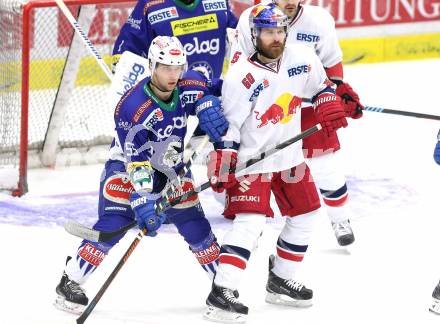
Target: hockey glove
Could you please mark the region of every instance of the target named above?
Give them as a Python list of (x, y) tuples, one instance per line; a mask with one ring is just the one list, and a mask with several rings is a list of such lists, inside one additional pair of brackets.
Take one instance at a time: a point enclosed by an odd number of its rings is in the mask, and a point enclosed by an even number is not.
[(147, 196), (143, 195), (142, 196), (135, 192), (130, 195), (131, 208), (134, 212), (139, 228), (142, 230), (146, 228), (147, 232), (146, 235), (153, 237), (157, 235), (157, 231), (165, 220), (167, 215), (163, 214), (164, 213), (157, 215), (155, 211), (156, 200), (150, 200)]
[(196, 113), (199, 120), (199, 125), (202, 130), (209, 136), (211, 142), (217, 142), (221, 141), (221, 137), (225, 134), (229, 126), (228, 122), (223, 114), (220, 101), (216, 96), (208, 95), (198, 100), (196, 107)]
[(437, 136), (438, 141), (435, 147), (434, 154), (434, 159), (436, 162), (436, 163), (440, 165), (440, 129)]
[(342, 101), (342, 105), (345, 112), (346, 116), (355, 119), (361, 118), (363, 116), (363, 112), (364, 106), (360, 102), (359, 96), (352, 88), (348, 83), (340, 82), (339, 83), (336, 90), (336, 94), (341, 97)]
[(207, 171), (207, 176), (210, 181), (211, 187), (215, 192), (222, 192), (227, 189), (235, 185), (237, 182), (236, 178), (234, 174), (237, 162), (237, 151), (228, 149), (217, 149), (217, 150), (210, 152), (208, 160)]
[(326, 92), (319, 94), (319, 95), (313, 99), (313, 103), (315, 107), (315, 110), (318, 121), (322, 126), (324, 132), (328, 137), (333, 136), (337, 129), (347, 126), (347, 122), (343, 108), (342, 108), (340, 99), (337, 95)]

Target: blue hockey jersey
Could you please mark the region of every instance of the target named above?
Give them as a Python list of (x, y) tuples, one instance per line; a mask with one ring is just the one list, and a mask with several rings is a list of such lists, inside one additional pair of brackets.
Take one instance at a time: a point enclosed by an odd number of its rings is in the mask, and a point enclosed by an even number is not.
[(137, 162), (150, 161), (154, 169), (166, 175), (171, 172), (176, 175), (183, 165), (183, 143), (187, 128), (187, 119), (189, 115), (195, 115), (195, 107), (197, 100), (210, 93), (206, 80), (201, 74), (195, 71), (187, 71), (173, 92), (169, 102), (165, 102), (159, 99), (149, 87), (149, 77), (141, 81), (123, 96), (115, 109), (114, 116), (116, 128), (117, 138), (113, 143), (111, 150), (123, 151), (126, 162)]
[(162, 35), (175, 36), (179, 38), (188, 56), (189, 69), (199, 66), (204, 66), (208, 71), (211, 79), (220, 77), (222, 70), (225, 55), (227, 38), (226, 27), (235, 28), (237, 24), (237, 19), (231, 11), (227, 0), (195, 0), (189, 6), (178, 0), (139, 0), (133, 10), (131, 14), (121, 29), (113, 50), (113, 63), (117, 63), (120, 54), (125, 51), (129, 51), (141, 56), (147, 57), (149, 45), (156, 36)]

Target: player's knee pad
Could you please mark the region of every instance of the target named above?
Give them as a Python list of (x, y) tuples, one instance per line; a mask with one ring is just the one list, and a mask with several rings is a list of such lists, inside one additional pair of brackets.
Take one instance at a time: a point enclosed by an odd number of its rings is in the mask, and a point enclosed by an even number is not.
[(219, 262), (222, 264), (228, 264), (241, 269), (245, 269), (251, 254), (264, 228), (266, 217), (260, 214), (250, 214), (241, 213), (236, 215), (233, 223), (233, 227), (224, 237), (220, 252)]
[(316, 210), (311, 212), (294, 217), (290, 217), (286, 218), (285, 224), (280, 234), (279, 239), (279, 244), (281, 244), (280, 240), (287, 243), (300, 246), (304, 245), (304, 246), (308, 245), (309, 240), (312, 234), (314, 225), (318, 214), (318, 210)]
[(87, 279), (101, 263), (110, 249), (112, 247), (107, 244), (94, 242), (83, 240), (75, 256), (73, 257), (67, 262), (65, 270), (70, 279), (75, 281), (81, 284), (85, 282)]
[(323, 198), (324, 203), (329, 206), (333, 207), (337, 207), (341, 206), (345, 204), (348, 198), (348, 191), (346, 183), (345, 182), (342, 186), (335, 190), (320, 189), (321, 194)]

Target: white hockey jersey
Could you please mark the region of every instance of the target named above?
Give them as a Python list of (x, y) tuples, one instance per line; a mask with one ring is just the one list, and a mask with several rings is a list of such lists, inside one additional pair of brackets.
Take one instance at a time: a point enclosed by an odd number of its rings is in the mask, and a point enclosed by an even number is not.
[[(311, 98), (321, 91), (333, 85), (328, 80), (322, 64), (311, 48), (298, 44), (288, 44), (275, 69), (271, 69), (252, 60), (242, 52), (235, 52), (223, 84), (222, 97), (224, 113), (230, 124), (228, 131), (222, 140), (240, 143), (237, 163), (243, 163), (248, 159), (293, 137), (301, 132), (300, 119), (301, 98)], [(302, 141), (293, 144), (245, 170), (242, 174), (250, 174), (282, 171), (298, 165), (304, 161), (302, 150)]]
[[(289, 24), (287, 44), (300, 43), (313, 48), (325, 68), (331, 67), (342, 61), (342, 52), (338, 42), (335, 27), (335, 23), (334, 19), (328, 11), (321, 7), (308, 5), (301, 5), (298, 13), (294, 19)], [(237, 26), (236, 35), (236, 39), (232, 42), (231, 49), (231, 56), (235, 52), (240, 50), (250, 56), (255, 50), (252, 42), (249, 21), (249, 17), (251, 10), (256, 6), (252, 6), (244, 11), (241, 15)]]

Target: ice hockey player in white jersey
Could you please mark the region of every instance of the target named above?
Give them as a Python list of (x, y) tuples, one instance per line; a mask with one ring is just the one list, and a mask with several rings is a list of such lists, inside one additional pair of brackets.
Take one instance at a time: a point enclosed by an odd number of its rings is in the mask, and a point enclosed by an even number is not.
[[(287, 40), (287, 44), (297, 43), (307, 45), (313, 49), (321, 61), (330, 80), (337, 84), (336, 93), (343, 99), (342, 103), (347, 116), (356, 119), (362, 116), (362, 106), (359, 101), (359, 97), (349, 84), (343, 81), (342, 53), (337, 38), (334, 18), (322, 7), (301, 4), (299, 0), (273, 0), (282, 9), (289, 18), (289, 32)], [(316, 183), (319, 188), (338, 242), (342, 247), (354, 242), (354, 236), (349, 219), (351, 214), (349, 205), (347, 204), (348, 196), (346, 181), (339, 162), (340, 157), (337, 151), (340, 149), (340, 144), (336, 133), (329, 137), (324, 135), (322, 131), (311, 136), (303, 141), (303, 148)], [(250, 7), (241, 14), (237, 29), (236, 41), (232, 44), (231, 59), (238, 52), (243, 52), (249, 55), (256, 51), (252, 43), (249, 24), (249, 14), (254, 7)], [(318, 123), (310, 103), (303, 103), (302, 116), (302, 131)]]
[(270, 196), (272, 191), (281, 214), (287, 218), (276, 243), (276, 254), (271, 263), (266, 286), (268, 303), (283, 304), (302, 307), (311, 305), (313, 292), (298, 281), (295, 275), (307, 250), (313, 227), (320, 205), (319, 195), (303, 156), (301, 141), (289, 146), (255, 164), (236, 177), (233, 173), (236, 165), (300, 133), (301, 129), (301, 116), (300, 111), (302, 98), (311, 98), (319, 121), (323, 128), (325, 136), (332, 136), (338, 128), (345, 127), (347, 123), (340, 99), (335, 93), (334, 85), (327, 77), (321, 62), (312, 49), (300, 44), (285, 44), (289, 19), (275, 4), (257, 5), (251, 12), (252, 40), (258, 51), (249, 57), (242, 53), (236, 53), (223, 83), (222, 96), (224, 113), (229, 123), (228, 131), (219, 142), (214, 143), (215, 151), (210, 153), (208, 164), (208, 174), (213, 190), (220, 191), (226, 190), (225, 217), (234, 219), (232, 227), (225, 235), (220, 252), (218, 269), (209, 295), (206, 301), (208, 308), (204, 315), (209, 320), (224, 322), (244, 322), (248, 313), (248, 308), (238, 300), (238, 287), (254, 246), (263, 231), (267, 217), (274, 217), (270, 204)]

